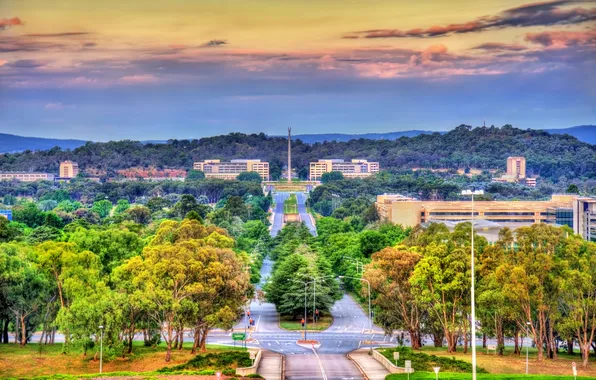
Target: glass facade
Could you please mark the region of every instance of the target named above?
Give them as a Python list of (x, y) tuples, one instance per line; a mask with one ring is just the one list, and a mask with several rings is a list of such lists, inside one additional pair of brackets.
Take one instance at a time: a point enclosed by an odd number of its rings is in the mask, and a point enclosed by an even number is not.
[(548, 208), (546, 213), (546, 217), (545, 222), (549, 224), (566, 225), (573, 228), (573, 208)]

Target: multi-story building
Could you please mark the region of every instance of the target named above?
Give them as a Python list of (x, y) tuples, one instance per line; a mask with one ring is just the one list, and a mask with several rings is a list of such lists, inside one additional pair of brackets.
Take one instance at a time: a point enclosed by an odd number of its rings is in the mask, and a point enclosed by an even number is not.
[(320, 180), (323, 174), (334, 171), (341, 172), (345, 178), (361, 178), (370, 176), (379, 172), (379, 162), (369, 162), (364, 159), (352, 159), (349, 163), (342, 159), (320, 159), (316, 162), (311, 162), (310, 165), (309, 179), (312, 181), (316, 181)]
[[(490, 240), (496, 240), (499, 229), (503, 227), (516, 228), (542, 222), (548, 223), (565, 224), (573, 223), (569, 218), (569, 211), (578, 195), (560, 194), (554, 194), (549, 201), (474, 201), (474, 219), (479, 233), (486, 232), (485, 236)], [(383, 219), (409, 227), (424, 223), (435, 222), (444, 223), (451, 226), (457, 223), (471, 220), (472, 201), (423, 201), (396, 195), (378, 195), (376, 205), (379, 216)]]
[(500, 177), (493, 178), (491, 182), (512, 183), (521, 182), (525, 184), (530, 187), (536, 187), (536, 178), (526, 177), (526, 161), (525, 157), (507, 157), (507, 172)]
[(573, 203), (573, 227), (574, 233), (581, 235), (585, 240), (596, 241), (596, 198), (582, 197), (577, 197)]
[(236, 159), (229, 162), (222, 162), (219, 160), (207, 160), (194, 163), (193, 169), (202, 171), (207, 178), (216, 178), (230, 180), (236, 179), (239, 174), (243, 172), (255, 172), (259, 174), (263, 180), (268, 181), (269, 179), (269, 162), (263, 162), (259, 159)]
[(0, 210), (0, 217), (4, 217), (8, 219), (10, 221), (12, 221), (12, 210)]
[(17, 180), (25, 182), (32, 182), (44, 180), (53, 181), (55, 177), (54, 174), (45, 173), (37, 172), (0, 172), (0, 181), (4, 181)]
[(61, 178), (66, 179), (70, 179), (76, 177), (79, 173), (79, 167), (77, 163), (68, 160), (60, 163), (59, 176)]
[(526, 161), (525, 157), (507, 157), (507, 176), (509, 176), (518, 179), (522, 179), (526, 177)]

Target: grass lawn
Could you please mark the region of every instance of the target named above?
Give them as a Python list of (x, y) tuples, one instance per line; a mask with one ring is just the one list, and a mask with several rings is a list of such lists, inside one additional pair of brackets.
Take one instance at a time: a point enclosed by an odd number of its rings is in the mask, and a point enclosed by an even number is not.
[[(89, 350), (86, 357), (82, 355), (82, 350), (73, 347), (69, 354), (62, 355), (62, 344), (42, 345), (42, 350), (40, 355), (40, 346), (35, 343), (28, 344), (24, 347), (12, 344), (0, 344), (0, 378), (49, 375), (56, 374), (87, 374), (99, 372), (99, 360), (93, 361), (95, 350)], [(143, 342), (134, 342), (132, 354), (123, 358), (119, 357), (109, 361), (104, 357), (103, 372), (151, 372), (167, 366), (169, 367), (185, 363), (196, 355), (189, 353), (193, 343), (184, 343), (184, 350), (173, 350), (172, 359), (168, 364), (164, 361), (166, 347), (164, 343), (155, 348), (149, 347), (144, 347)], [(227, 346), (207, 345), (207, 353), (214, 353), (233, 350), (238, 351), (242, 349)]]
[[(477, 379), (480, 380), (554, 380), (574, 380), (573, 376), (540, 375), (510, 374), (477, 374)], [(471, 378), (471, 374), (463, 373), (445, 373), (439, 372), (438, 380), (468, 380)], [(416, 372), (411, 374), (409, 378), (411, 380), (435, 380), (435, 372)], [(404, 380), (408, 379), (407, 374), (391, 374), (386, 377), (386, 380)], [(593, 377), (582, 377), (578, 376), (577, 379), (593, 379)]]
[(296, 194), (291, 194), (289, 198), (284, 201), (284, 214), (297, 214), (298, 212), (297, 203), (297, 199)]
[[(557, 360), (544, 360), (541, 362), (536, 361), (537, 353), (536, 348), (529, 348), (529, 374), (540, 375), (536, 378), (545, 378), (544, 375), (567, 376), (571, 379), (572, 371), (572, 362), (576, 362), (578, 370), (578, 379), (582, 376), (590, 378), (596, 378), (596, 359), (591, 355), (588, 367), (585, 369), (581, 367), (581, 358), (578, 351), (575, 355), (568, 355), (560, 352)], [(522, 355), (517, 356), (513, 354), (513, 347), (507, 346), (503, 356), (495, 355), (492, 351), (489, 355), (480, 347), (477, 348), (477, 365), (485, 369), (491, 374), (506, 374), (510, 375), (519, 374), (525, 374), (525, 348), (523, 348)], [(467, 354), (463, 354), (463, 349), (458, 346), (458, 352), (454, 353), (447, 353), (445, 348), (438, 348), (427, 346), (422, 348), (422, 352), (439, 356), (443, 356), (471, 362), (471, 354), (470, 349)], [(515, 379), (512, 377), (495, 377), (495, 379)], [(440, 380), (449, 378), (440, 376)], [(479, 379), (484, 379), (484, 377), (479, 377)]]
[[(321, 331), (325, 330), (330, 327), (333, 322), (332, 316), (323, 316), (317, 321), (316, 325), (309, 321), (307, 324), (307, 331)], [(303, 330), (299, 319), (298, 321), (294, 320), (290, 317), (284, 316), (280, 316), (280, 327), (287, 330), (296, 331)]]

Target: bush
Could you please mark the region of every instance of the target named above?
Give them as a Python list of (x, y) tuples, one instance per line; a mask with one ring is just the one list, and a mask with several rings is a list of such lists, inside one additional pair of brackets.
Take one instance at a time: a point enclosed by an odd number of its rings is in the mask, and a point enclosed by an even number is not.
[[(383, 349), (378, 351), (393, 363), (395, 362), (393, 359), (393, 352), (400, 352), (400, 358), (397, 362), (397, 366), (404, 367), (405, 365), (405, 360), (411, 360), (413, 368), (417, 371), (422, 371), (433, 372), (433, 367), (437, 366), (441, 367), (441, 371), (463, 373), (472, 373), (472, 367), (471, 363), (464, 361), (455, 359), (455, 357), (450, 358), (414, 352), (409, 347), (395, 347), (397, 348)], [(484, 369), (477, 366), (477, 373), (489, 373)]]
[[(219, 369), (223, 369), (223, 374), (230, 375), (236, 374), (234, 368), (241, 367), (247, 367), (252, 365), (252, 361), (247, 351), (228, 351), (226, 352), (218, 353), (200, 354), (191, 359), (186, 363), (171, 367), (166, 367), (158, 370), (157, 372), (164, 373), (168, 373), (176, 371), (185, 370)], [(216, 371), (210, 371), (214, 374)], [(230, 373), (226, 373), (226, 371), (230, 371)]]

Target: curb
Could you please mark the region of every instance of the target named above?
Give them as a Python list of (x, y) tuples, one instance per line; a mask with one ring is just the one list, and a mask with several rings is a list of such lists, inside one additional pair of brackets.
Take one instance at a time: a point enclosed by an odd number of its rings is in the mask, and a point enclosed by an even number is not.
[(346, 355), (349, 360), (356, 366), (363, 376), (365, 380), (370, 380), (370, 379), (365, 372), (361, 366), (351, 357), (350, 353), (347, 353)]

